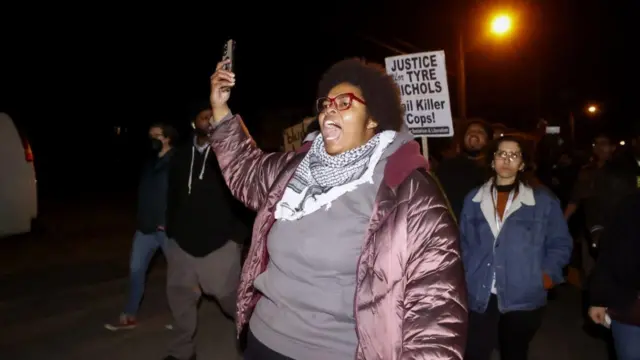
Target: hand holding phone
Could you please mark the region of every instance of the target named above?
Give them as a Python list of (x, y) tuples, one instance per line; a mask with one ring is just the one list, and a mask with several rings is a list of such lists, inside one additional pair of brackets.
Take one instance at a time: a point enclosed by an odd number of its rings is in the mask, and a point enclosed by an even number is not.
[(212, 119), (214, 123), (220, 120), (230, 112), (227, 103), (230, 97), (230, 90), (235, 84), (235, 75), (233, 71), (234, 52), (235, 44), (234, 40), (230, 40), (225, 44), (222, 61), (217, 64), (215, 73), (211, 76), (211, 87), (210, 102), (212, 107), (213, 113)]
[(230, 60), (225, 60), (218, 63), (216, 67), (216, 71), (211, 78), (211, 89), (210, 100), (212, 108), (215, 114), (216, 109), (223, 109), (227, 107), (227, 102), (230, 97), (230, 90), (235, 84), (235, 74), (224, 69), (230, 62)]

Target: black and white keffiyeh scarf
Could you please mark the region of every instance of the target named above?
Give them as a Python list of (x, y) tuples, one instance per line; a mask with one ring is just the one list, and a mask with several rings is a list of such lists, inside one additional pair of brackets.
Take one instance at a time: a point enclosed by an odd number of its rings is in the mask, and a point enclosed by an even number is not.
[(334, 156), (329, 155), (326, 151), (321, 133), (315, 138), (309, 151), (299, 165), (286, 188), (282, 198), (277, 204), (275, 214), (276, 219), (291, 220), (296, 220), (317, 210), (324, 206), (328, 209), (332, 201), (347, 192), (355, 189), (361, 184), (368, 182), (373, 183), (373, 172), (385, 149), (395, 139), (396, 131), (385, 131), (376, 135), (365, 144), (359, 147)]

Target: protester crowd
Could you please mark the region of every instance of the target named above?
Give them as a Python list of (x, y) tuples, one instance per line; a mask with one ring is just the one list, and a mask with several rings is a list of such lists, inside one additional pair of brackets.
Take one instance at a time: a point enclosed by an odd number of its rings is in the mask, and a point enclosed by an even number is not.
[[(117, 322), (106, 327), (112, 330), (135, 329), (149, 261), (159, 247), (168, 261), (167, 294), (173, 318), (172, 337), (165, 360), (196, 360), (197, 309), (202, 293), (216, 297), (224, 313), (236, 322), (238, 337), (247, 339), (238, 350), (245, 360), (448, 359), (489, 360), (496, 349), (503, 360), (527, 359), (530, 344), (542, 322), (550, 291), (565, 282), (566, 268), (578, 252), (584, 280), (586, 323), (609, 329), (618, 360), (640, 359), (640, 271), (637, 215), (640, 211), (640, 130), (628, 151), (619, 151), (610, 135), (598, 134), (594, 139), (593, 156), (584, 166), (570, 152), (549, 152), (541, 141), (535, 150), (519, 136), (494, 136), (491, 126), (481, 121), (470, 121), (461, 132), (461, 151), (455, 157), (439, 159), (437, 167), (430, 166), (404, 122), (398, 86), (380, 65), (352, 59), (335, 63), (323, 76), (318, 84), (317, 115), (300, 149), (292, 152), (264, 152), (254, 143), (240, 116), (227, 106), (236, 78), (221, 62), (211, 78), (210, 103), (199, 109), (192, 119), (194, 132), (184, 146), (175, 146), (177, 134), (169, 124), (153, 124), (148, 133), (153, 154), (140, 179), (138, 228), (132, 243), (130, 296)], [(240, 204), (256, 213), (253, 230), (242, 220)], [(243, 244), (249, 249), (241, 267)]]

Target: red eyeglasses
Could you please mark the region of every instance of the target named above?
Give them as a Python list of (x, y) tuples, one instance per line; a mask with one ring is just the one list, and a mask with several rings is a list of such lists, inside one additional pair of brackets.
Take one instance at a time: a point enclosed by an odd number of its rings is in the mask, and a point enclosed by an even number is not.
[(351, 107), (354, 100), (364, 105), (366, 105), (365, 101), (352, 93), (343, 93), (345, 94), (340, 94), (334, 97), (323, 97), (318, 99), (316, 105), (318, 112), (321, 113), (332, 107), (339, 111), (347, 110)]

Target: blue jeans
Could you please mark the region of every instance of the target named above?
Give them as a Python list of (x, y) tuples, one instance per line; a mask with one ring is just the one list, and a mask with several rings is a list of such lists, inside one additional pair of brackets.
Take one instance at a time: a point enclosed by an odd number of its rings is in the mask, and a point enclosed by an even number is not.
[(166, 255), (166, 246), (167, 240), (165, 232), (156, 232), (148, 234), (144, 234), (137, 230), (134, 236), (130, 262), (130, 290), (128, 299), (124, 313), (133, 316), (137, 314), (144, 292), (145, 282), (149, 264), (157, 249), (160, 247)]
[(611, 328), (618, 360), (640, 360), (640, 326), (637, 326), (625, 324), (612, 320)]

